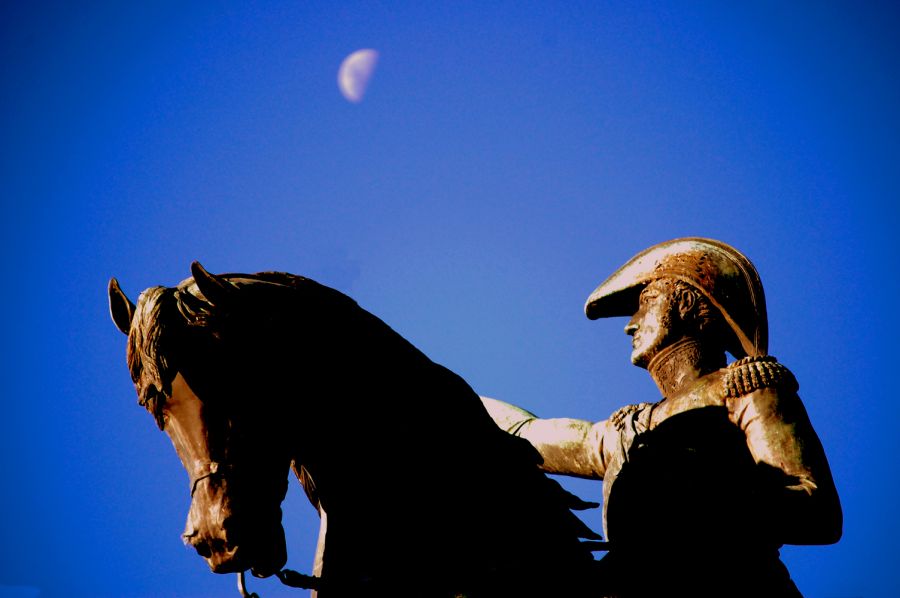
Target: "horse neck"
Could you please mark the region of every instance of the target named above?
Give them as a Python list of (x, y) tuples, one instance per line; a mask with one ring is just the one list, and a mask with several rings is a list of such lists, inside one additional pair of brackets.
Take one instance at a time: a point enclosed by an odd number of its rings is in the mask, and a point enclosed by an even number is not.
[[(393, 459), (402, 468), (401, 458), (408, 450), (408, 434), (420, 434), (426, 422), (416, 421), (419, 412), (413, 403), (428, 397), (415, 397), (415, 390), (423, 387), (410, 379), (423, 380), (432, 364), (423, 355), (379, 321), (363, 320), (358, 330), (342, 331), (324, 343), (323, 349), (302, 373), (300, 382), (287, 384), (294, 390), (284, 396), (289, 405), (286, 413), (291, 423), (291, 435), (295, 442), (295, 462), (305, 468), (319, 490), (334, 507), (329, 513), (340, 510), (345, 501), (357, 500), (382, 483)], [(348, 510), (362, 511), (358, 503), (352, 507), (348, 501)]]

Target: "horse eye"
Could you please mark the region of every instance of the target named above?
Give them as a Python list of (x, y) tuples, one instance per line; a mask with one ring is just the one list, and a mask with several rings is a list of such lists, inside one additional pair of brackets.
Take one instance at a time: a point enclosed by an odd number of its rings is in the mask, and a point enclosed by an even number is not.
[(142, 403), (145, 405), (149, 405), (158, 399), (161, 394), (157, 385), (155, 384), (150, 384), (145, 387), (143, 394), (143, 399)]
[(163, 408), (166, 402), (166, 398), (165, 393), (160, 390), (159, 386), (155, 383), (151, 383), (143, 388), (139, 402), (144, 408), (151, 412), (159, 429), (163, 430), (166, 424), (167, 416), (164, 412)]

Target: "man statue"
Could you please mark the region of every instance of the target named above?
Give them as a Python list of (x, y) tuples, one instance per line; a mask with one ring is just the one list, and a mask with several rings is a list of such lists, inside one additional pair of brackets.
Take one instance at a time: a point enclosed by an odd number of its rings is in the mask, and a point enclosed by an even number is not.
[[(603, 480), (603, 524), (610, 550), (600, 563), (599, 596), (800, 596), (778, 554), (782, 544), (831, 544), (842, 535), (842, 511), (824, 451), (797, 393), (798, 385), (790, 371), (767, 353), (767, 318), (763, 289), (756, 270), (746, 257), (725, 243), (703, 238), (684, 238), (655, 245), (629, 260), (590, 295), (584, 308), (589, 318), (632, 316), (624, 331), (633, 337), (631, 363), (648, 370), (663, 396), (656, 402), (625, 406), (600, 423), (571, 419), (542, 419), (507, 403), (485, 398), (484, 402), (495, 421), (507, 431), (530, 441), (542, 456), (546, 472)], [(737, 359), (726, 366), (726, 351)]]

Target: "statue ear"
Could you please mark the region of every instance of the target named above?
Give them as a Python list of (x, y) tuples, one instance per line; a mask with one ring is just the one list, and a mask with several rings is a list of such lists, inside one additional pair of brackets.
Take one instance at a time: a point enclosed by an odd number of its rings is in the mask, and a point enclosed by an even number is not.
[(113, 321), (118, 329), (123, 333), (127, 335), (129, 334), (133, 317), (135, 312), (135, 306), (126, 296), (121, 289), (116, 278), (111, 278), (108, 287), (109, 303), (110, 313)]
[(209, 273), (197, 260), (191, 263), (191, 273), (200, 291), (208, 302), (212, 305), (220, 307), (229, 303), (237, 289), (233, 284), (222, 278)]
[(681, 319), (684, 320), (695, 308), (698, 299), (697, 295), (693, 290), (683, 289), (678, 293), (677, 300), (677, 305)]

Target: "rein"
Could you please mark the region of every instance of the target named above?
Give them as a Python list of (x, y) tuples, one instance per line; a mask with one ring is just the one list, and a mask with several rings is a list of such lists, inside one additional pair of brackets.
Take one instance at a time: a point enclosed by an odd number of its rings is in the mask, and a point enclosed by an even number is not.
[[(213, 461), (208, 461), (201, 464), (197, 474), (192, 478), (190, 496), (193, 497), (200, 482), (216, 477), (223, 477), (235, 469), (231, 463), (224, 463)], [(274, 573), (284, 585), (295, 588), (316, 590), (320, 589), (321, 578), (307, 575), (288, 569), (284, 569)], [(245, 575), (245, 570), (237, 573), (238, 578), (237, 582), (238, 590), (242, 598), (260, 598), (258, 594), (247, 590)]]
[[(318, 577), (305, 575), (289, 569), (283, 569), (275, 574), (284, 585), (302, 589), (319, 590), (320, 586), (321, 578)], [(247, 591), (245, 579), (245, 570), (237, 573), (238, 579), (237, 583), (239, 592), (242, 598), (260, 598), (256, 592), (251, 593)]]
[[(306, 575), (290, 569), (283, 569), (274, 573), (280, 582), (286, 586), (301, 589), (322, 591), (324, 578), (312, 575)], [(192, 480), (191, 498), (193, 496), (199, 482), (205, 479), (216, 477), (223, 477), (234, 469), (232, 464), (210, 461), (202, 464), (201, 473)], [(245, 577), (246, 571), (241, 571), (237, 574), (237, 588), (241, 598), (261, 598), (257, 593), (248, 591)], [(609, 542), (597, 541), (581, 541), (583, 545), (588, 546), (590, 551), (609, 551)], [(365, 587), (373, 581), (369, 579), (361, 579), (357, 581), (360, 587)]]

